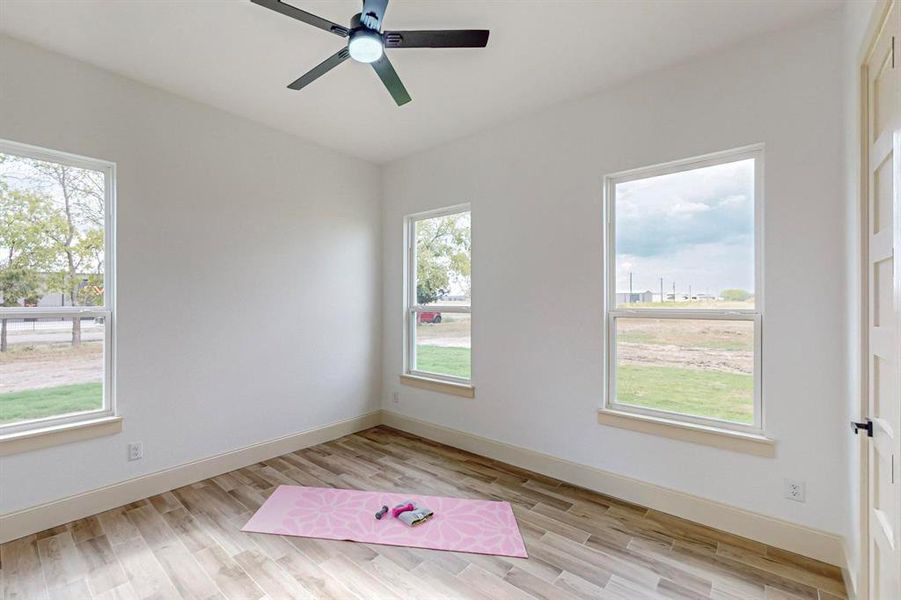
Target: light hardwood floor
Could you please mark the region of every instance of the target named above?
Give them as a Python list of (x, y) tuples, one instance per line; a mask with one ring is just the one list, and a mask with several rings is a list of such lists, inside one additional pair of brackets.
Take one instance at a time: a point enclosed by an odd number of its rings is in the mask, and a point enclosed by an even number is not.
[[(830, 599), (846, 597), (838, 568), (585, 490), (566, 483), (384, 427), (379, 427), (289, 454), (2, 545), (0, 552), (3, 594), (6, 599), (260, 598), (419, 599), (446, 598), (703, 598)], [(280, 483), (508, 500), (512, 503), (531, 558), (517, 559), (344, 542), (241, 533), (240, 527)]]

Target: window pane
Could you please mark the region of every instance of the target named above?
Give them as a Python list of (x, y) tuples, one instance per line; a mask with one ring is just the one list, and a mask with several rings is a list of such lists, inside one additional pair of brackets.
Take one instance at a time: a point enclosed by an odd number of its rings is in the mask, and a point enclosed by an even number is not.
[(436, 304), (469, 306), (471, 290), (471, 224), (469, 211), (450, 215), (420, 220), (415, 222), (416, 256), (416, 303), (420, 305)]
[(616, 360), (616, 401), (621, 404), (747, 424), (754, 424), (753, 378), (754, 358), (754, 323), (750, 321), (683, 319), (650, 319), (616, 318), (615, 322)]
[(100, 306), (104, 304), (104, 245), (105, 177), (103, 172), (0, 153), (0, 305), (10, 307)]
[(754, 308), (755, 257), (754, 252), (754, 158), (620, 183), (615, 185), (615, 306), (641, 308)]
[(0, 354), (0, 425), (87, 411), (101, 410), (103, 406), (104, 339), (105, 327), (102, 319), (71, 319), (42, 318), (38, 319), (4, 319), (0, 333), (3, 350)]
[(415, 338), (416, 352), (414, 370), (466, 379), (471, 379), (471, 314), (461, 313), (420, 312), (418, 316)]

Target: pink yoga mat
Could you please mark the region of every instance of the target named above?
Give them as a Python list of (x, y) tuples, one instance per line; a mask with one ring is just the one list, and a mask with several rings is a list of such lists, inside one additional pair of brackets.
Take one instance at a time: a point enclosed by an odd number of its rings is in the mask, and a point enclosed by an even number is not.
[[(364, 491), (281, 485), (266, 501), (241, 530), (251, 532), (341, 540), (527, 558), (527, 553), (509, 502), (492, 501), (372, 491)], [(411, 528), (388, 514), (379, 521), (373, 515), (384, 505), (391, 507), (407, 499), (431, 509), (436, 513), (429, 521)]]

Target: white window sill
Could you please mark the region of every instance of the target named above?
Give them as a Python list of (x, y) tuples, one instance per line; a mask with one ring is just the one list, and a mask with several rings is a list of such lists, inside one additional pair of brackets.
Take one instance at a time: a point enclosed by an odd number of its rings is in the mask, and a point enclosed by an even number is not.
[(597, 421), (601, 424), (703, 445), (770, 458), (776, 457), (776, 441), (763, 435), (735, 431), (652, 416), (642, 415), (609, 409), (599, 409)]
[(399, 376), (402, 384), (432, 391), (449, 394), (467, 398), (474, 398), (475, 394), (475, 388), (467, 384), (454, 383), (415, 375), (403, 374)]
[(119, 433), (122, 429), (122, 417), (114, 416), (107, 416), (94, 419), (7, 434), (0, 436), (0, 457), (59, 445)]

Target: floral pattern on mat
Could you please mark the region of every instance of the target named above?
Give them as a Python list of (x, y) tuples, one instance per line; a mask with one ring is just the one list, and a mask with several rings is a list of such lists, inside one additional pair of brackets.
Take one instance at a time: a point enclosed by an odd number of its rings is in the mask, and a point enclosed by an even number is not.
[[(243, 531), (351, 541), (527, 558), (526, 550), (510, 504), (506, 502), (372, 491), (363, 491), (283, 485), (276, 489), (244, 527)], [(411, 528), (391, 516), (390, 512), (380, 521), (373, 516), (384, 505), (391, 507), (407, 499), (434, 510), (434, 515), (429, 521)]]

